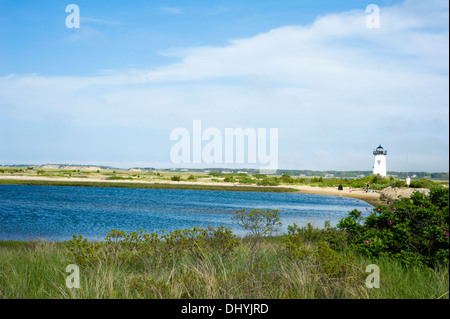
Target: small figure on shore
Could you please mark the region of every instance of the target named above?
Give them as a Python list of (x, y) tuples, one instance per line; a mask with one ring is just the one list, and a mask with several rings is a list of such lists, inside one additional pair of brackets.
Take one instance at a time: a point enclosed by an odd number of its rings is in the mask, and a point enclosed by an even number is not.
[(352, 187), (349, 187), (349, 193), (352, 193)]
[(410, 181), (410, 176), (407, 176), (406, 180), (406, 184), (408, 188), (410, 187), (410, 183), (411, 179)]
[(365, 182), (367, 183), (366, 188), (366, 193), (370, 192), (369, 191), (370, 185), (369, 181)]
[(343, 187), (341, 183), (338, 187), (339, 195), (340, 198), (342, 196), (341, 192), (342, 194)]

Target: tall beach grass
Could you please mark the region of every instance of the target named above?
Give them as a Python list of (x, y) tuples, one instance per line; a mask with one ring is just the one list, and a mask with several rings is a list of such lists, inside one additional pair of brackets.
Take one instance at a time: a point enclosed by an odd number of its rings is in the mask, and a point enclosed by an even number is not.
[[(233, 256), (226, 258), (216, 253), (209, 253), (201, 258), (193, 258), (188, 255), (168, 262), (161, 256), (154, 256), (135, 265), (120, 264), (101, 262), (80, 267), (80, 288), (66, 288), (66, 266), (73, 263), (63, 243), (42, 241), (32, 242), (0, 241), (0, 298), (38, 299), (59, 298), (67, 299), (162, 298), (231, 299), (235, 298), (254, 299), (328, 299), (332, 298), (349, 299), (381, 299), (390, 298), (395, 299), (412, 298), (429, 299), (448, 298), (448, 265), (433, 269), (425, 267), (404, 267), (396, 261), (384, 259), (376, 260), (368, 260), (358, 255), (353, 266), (359, 267), (357, 276), (331, 276), (322, 268), (313, 254), (308, 258), (297, 260), (287, 259), (283, 253), (282, 237), (270, 237), (263, 240), (255, 263), (250, 268), (248, 261), (252, 252), (245, 238), (239, 239), (240, 245)], [(364, 271), (366, 264), (376, 263), (380, 270), (380, 288), (366, 288)], [(312, 243), (305, 243), (307, 249), (313, 252), (316, 246)]]

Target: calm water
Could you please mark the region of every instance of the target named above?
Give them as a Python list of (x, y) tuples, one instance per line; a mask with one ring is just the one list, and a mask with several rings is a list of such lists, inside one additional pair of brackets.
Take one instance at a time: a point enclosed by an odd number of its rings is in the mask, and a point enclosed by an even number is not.
[(318, 227), (323, 227), (325, 221), (329, 220), (333, 226), (350, 211), (356, 208), (366, 214), (372, 206), (360, 200), (334, 196), (287, 193), (188, 190), (79, 187), (8, 185), (0, 185), (0, 239), (23, 240), (29, 239), (68, 240), (75, 234), (81, 234), (89, 239), (102, 240), (108, 231), (114, 228), (126, 231), (135, 231), (141, 227), (150, 231), (191, 228), (195, 226), (206, 227), (209, 223), (213, 226), (232, 226), (233, 232), (239, 235), (245, 234), (233, 223), (231, 219), (237, 209), (267, 208), (278, 209), (283, 225), (282, 231), (286, 231), (288, 225), (296, 224), (302, 226), (309, 222)]

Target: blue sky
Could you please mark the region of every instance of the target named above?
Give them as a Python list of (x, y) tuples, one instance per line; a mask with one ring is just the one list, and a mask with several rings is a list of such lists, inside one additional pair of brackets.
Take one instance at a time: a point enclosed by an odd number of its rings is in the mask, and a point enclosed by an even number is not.
[[(449, 171), (448, 1), (171, 1), (24, 1), (0, 0), (0, 164), (33, 164), (54, 163), (97, 164), (121, 167), (173, 167), (169, 153), (174, 144), (169, 137), (172, 130), (181, 127), (192, 130), (193, 120), (201, 120), (204, 128), (278, 128), (278, 167), (291, 169), (348, 170), (371, 170), (373, 163), (372, 150), (381, 144), (388, 149), (387, 170), (406, 171)], [(68, 29), (65, 24), (67, 4), (79, 5), (81, 21), (79, 29)], [(367, 29), (365, 8), (372, 2), (380, 7), (380, 28)]]

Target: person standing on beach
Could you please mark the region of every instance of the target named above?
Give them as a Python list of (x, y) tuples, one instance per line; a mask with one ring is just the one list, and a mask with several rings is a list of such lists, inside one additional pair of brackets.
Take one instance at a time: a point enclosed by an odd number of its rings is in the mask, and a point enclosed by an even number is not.
[(367, 181), (366, 192), (367, 194), (369, 191), (370, 185), (369, 181)]
[(342, 196), (341, 192), (342, 194), (343, 187), (341, 183), (338, 187), (339, 195), (340, 198)]
[(406, 180), (406, 184), (409, 189), (410, 186), (410, 176), (407, 176)]

